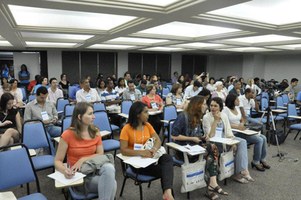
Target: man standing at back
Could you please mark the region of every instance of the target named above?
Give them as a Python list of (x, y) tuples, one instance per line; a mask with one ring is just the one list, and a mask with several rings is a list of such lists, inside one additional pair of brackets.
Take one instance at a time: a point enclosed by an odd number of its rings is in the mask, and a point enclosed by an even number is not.
[(48, 95), (48, 90), (43, 86), (42, 86), (37, 89), (36, 95), (36, 99), (28, 103), (25, 108), (24, 117), (24, 121), (34, 119), (42, 120), (45, 126), (46, 130), (52, 138), (53, 137), (57, 137), (61, 135), (61, 127), (60, 127), (53, 125), (57, 122), (58, 116), (58, 114), (56, 109), (54, 105), (46, 100)]

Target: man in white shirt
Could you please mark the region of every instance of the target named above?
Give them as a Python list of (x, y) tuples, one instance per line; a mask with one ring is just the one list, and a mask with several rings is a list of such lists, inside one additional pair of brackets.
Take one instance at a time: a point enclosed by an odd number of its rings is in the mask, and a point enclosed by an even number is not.
[(78, 90), (76, 93), (76, 101), (79, 102), (91, 102), (100, 101), (100, 98), (96, 89), (92, 88), (90, 88), (90, 84), (88, 79), (83, 79), (80, 83), (82, 89)]
[(190, 98), (195, 96), (198, 95), (199, 92), (202, 91), (202, 86), (200, 82), (196, 80), (195, 80), (193, 84), (193, 85), (188, 86), (185, 90), (184, 99)]
[(245, 94), (238, 97), (240, 102), (240, 104), (239, 106), (243, 117), (249, 121), (249, 122), (258, 123), (259, 123), (259, 119), (253, 118), (251, 118), (251, 109), (255, 109), (257, 111), (259, 110), (259, 106), (257, 101), (253, 99), (257, 98), (256, 97), (253, 90), (251, 88), (247, 88), (245, 91)]
[(58, 88), (58, 86), (57, 79), (55, 78), (51, 78), (50, 81), (50, 85), (51, 85), (49, 89), (48, 87), (48, 98), (47, 96), (48, 101), (49, 101), (55, 105), (56, 105), (57, 99), (59, 98), (63, 98), (63, 94), (62, 90)]

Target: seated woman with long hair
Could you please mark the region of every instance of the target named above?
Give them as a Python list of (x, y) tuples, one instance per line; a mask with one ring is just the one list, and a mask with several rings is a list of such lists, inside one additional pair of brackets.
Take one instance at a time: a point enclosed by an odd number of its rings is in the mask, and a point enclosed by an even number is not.
[[(80, 102), (76, 104), (73, 113), (70, 128), (64, 131), (61, 137), (55, 159), (55, 168), (62, 173), (63, 173), (66, 178), (72, 178), (75, 172), (80, 170), (82, 165), (84, 162), (104, 153), (100, 132), (98, 128), (93, 125), (95, 117), (93, 113), (93, 106), (86, 102)], [(76, 189), (80, 192), (85, 193), (87, 192), (98, 193), (98, 200), (114, 200), (117, 186), (115, 179), (115, 167), (110, 163), (104, 163), (96, 174), (85, 178), (84, 186), (78, 186)], [(71, 167), (71, 169), (67, 168), (63, 163), (64, 159), (67, 154), (67, 162)]]
[[(218, 166), (218, 150), (215, 144), (211, 144), (207, 142), (209, 138), (204, 134), (201, 121), (207, 109), (206, 99), (202, 96), (196, 96), (192, 97), (185, 111), (178, 116), (173, 125), (172, 134), (172, 138), (177, 144), (184, 145), (188, 144), (193, 145), (198, 144), (206, 148), (208, 153), (205, 157), (207, 162), (206, 167), (210, 177), (206, 194), (209, 199), (218, 199), (219, 197), (216, 193), (224, 195), (228, 195), (228, 193), (223, 191), (221, 187), (217, 184)], [(176, 150), (176, 157), (181, 160), (183, 160), (183, 153)], [(199, 156), (189, 157), (190, 162), (196, 162), (199, 158)]]
[(21, 128), (22, 127), (20, 114), (19, 113), (17, 109), (13, 108), (14, 101), (14, 97), (12, 94), (8, 93), (4, 93), (1, 97), (0, 102), (0, 147), (10, 145), (14, 143), (14, 142), (18, 142), (20, 138)]
[(248, 159), (247, 144), (246, 140), (238, 137), (235, 137), (232, 132), (229, 120), (226, 114), (222, 113), (223, 107), (223, 101), (220, 97), (215, 97), (211, 99), (210, 108), (210, 112), (205, 115), (203, 119), (203, 126), (205, 134), (208, 138), (214, 137), (217, 132), (221, 132), (222, 137), (229, 138), (234, 138), (240, 142), (236, 145), (232, 146), (233, 150), (236, 151), (235, 158), (235, 171), (236, 175), (234, 176), (234, 180), (241, 183), (248, 183), (249, 181), (254, 182), (254, 179), (250, 175), (248, 169)]
[[(242, 133), (236, 132), (238, 133), (235, 133), (236, 136), (244, 139), (249, 143), (255, 144), (254, 149), (253, 157), (253, 161), (251, 163), (252, 169), (254, 166), (257, 170), (261, 171), (265, 171), (265, 169), (270, 169), (270, 167), (267, 163), (266, 161), (267, 147), (267, 141), (266, 137), (262, 134), (256, 135), (246, 135)], [(244, 119), (242, 116), (239, 106), (239, 100), (237, 95), (233, 94), (229, 94), (226, 99), (225, 103), (226, 107), (222, 111), (227, 115), (230, 122), (231, 128), (242, 130), (245, 130), (246, 128), (244, 124)]]
[[(158, 135), (148, 121), (148, 110), (147, 106), (143, 103), (138, 101), (138, 102), (133, 103), (129, 111), (129, 115), (128, 122), (123, 128), (120, 135), (120, 149), (122, 154), (126, 156), (141, 156), (147, 158), (152, 158), (161, 146), (161, 141)], [(173, 180), (173, 161), (170, 155), (164, 154), (158, 159), (158, 164), (154, 164), (144, 168), (139, 168), (139, 174), (149, 175), (161, 178), (161, 185), (163, 192), (163, 199), (168, 200), (173, 200), (172, 192)], [(142, 147), (146, 142), (150, 138), (154, 138), (155, 142), (153, 148), (149, 150), (142, 149)], [(134, 172), (137, 169), (132, 168)]]

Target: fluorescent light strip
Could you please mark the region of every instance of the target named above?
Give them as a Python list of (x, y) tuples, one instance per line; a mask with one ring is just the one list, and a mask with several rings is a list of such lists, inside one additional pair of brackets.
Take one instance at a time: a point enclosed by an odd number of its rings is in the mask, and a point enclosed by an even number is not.
[(253, 0), (248, 2), (239, 4), (232, 6), (208, 12), (210, 14), (220, 15), (222, 16), (255, 21), (276, 25), (283, 25), (293, 23), (301, 22), (301, 11), (300, 13), (301, 1), (299, 0)]
[(169, 6), (169, 5), (177, 2), (181, 0), (150, 0), (152, 1), (148, 0), (118, 0), (120, 1), (132, 3), (139, 4), (143, 4), (147, 5), (156, 6), (164, 7)]
[(194, 43), (189, 43), (174, 45), (172, 45), (177, 47), (192, 48), (200, 49), (204, 48), (214, 48), (221, 47), (225, 47), (228, 45), (220, 44), (206, 43), (196, 42)]
[(171, 47), (153, 47), (149, 48), (142, 49), (140, 50), (147, 51), (186, 51), (190, 49), (179, 48)]
[(17, 24), (17, 25), (28, 26), (46, 27), (65, 28), (85, 29), (102, 30), (109, 30), (128, 22), (136, 18), (132, 16), (127, 16), (108, 14), (92, 13), (75, 11), (61, 10), (41, 8), (29, 7), (24, 6), (8, 5)]
[(274, 48), (278, 49), (293, 50), (301, 50), (301, 44), (294, 44), (290, 45), (286, 45), (272, 46), (267, 46), (267, 48)]
[(253, 44), (259, 43), (276, 42), (287, 41), (296, 40), (300, 40), (301, 38), (295, 37), (286, 36), (271, 34), (269, 35), (255, 36), (249, 37), (245, 37), (232, 39), (224, 40), (225, 41), (241, 42), (242, 43)]
[(137, 33), (142, 33), (160, 35), (180, 36), (181, 37), (196, 37), (207, 36), (225, 33), (241, 31), (238, 29), (226, 28), (214, 26), (196, 24), (180, 22), (174, 21), (176, 22), (173, 22), (162, 25), (148, 29), (139, 32)]
[(121, 42), (126, 43), (130, 43), (139, 45), (140, 44), (153, 44), (158, 43), (167, 42), (170, 40), (156, 39), (140, 38), (124, 37), (120, 37), (118, 38), (117, 38), (107, 41), (109, 43), (117, 43)]
[(105, 44), (95, 44), (86, 48), (93, 49), (114, 49), (112, 50), (117, 49), (128, 49), (136, 47), (137, 46), (127, 45), (121, 45)]
[(12, 46), (12, 44), (10, 42), (6, 41), (0, 41), (0, 46)]
[(218, 49), (216, 50), (227, 51), (242, 52), (257, 52), (272, 51), (277, 51), (279, 50), (268, 49), (257, 47), (239, 47), (241, 48), (236, 48), (222, 49)]
[(26, 41), (26, 46), (29, 47), (50, 47), (57, 48), (55, 47), (59, 48), (62, 47), (67, 48), (71, 48), (78, 44), (76, 43), (66, 43), (50, 42), (38, 42)]
[(83, 41), (88, 39), (94, 36), (95, 35), (87, 35), (73, 34), (69, 34), (51, 33), (47, 33), (29, 32), (21, 32), (22, 36), (25, 38), (31, 38), (48, 39), (62, 39), (77, 40), (81, 40)]

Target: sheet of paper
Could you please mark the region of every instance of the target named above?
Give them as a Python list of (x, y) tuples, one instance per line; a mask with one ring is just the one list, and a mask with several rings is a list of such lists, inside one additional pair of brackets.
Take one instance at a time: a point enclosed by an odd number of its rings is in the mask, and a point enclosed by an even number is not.
[(76, 172), (74, 176), (70, 179), (66, 179), (64, 175), (61, 172), (57, 171), (53, 173), (48, 175), (48, 177), (49, 177), (65, 185), (68, 185), (85, 177), (86, 175), (79, 172)]
[(209, 139), (211, 140), (209, 141), (214, 142), (221, 143), (229, 145), (231, 145), (239, 143), (239, 141), (237, 140), (232, 139), (228, 138), (220, 138), (214, 137)]
[(124, 161), (124, 162), (137, 168), (144, 168), (158, 161), (158, 159), (150, 158), (143, 158), (139, 156), (135, 156), (133, 157), (132, 157)]
[(185, 148), (186, 148), (191, 152), (203, 152), (207, 150), (199, 145), (195, 145), (191, 146), (192, 145), (186, 145)]
[(259, 134), (260, 130), (258, 133), (258, 131), (248, 130), (249, 129), (242, 131), (243, 130), (233, 129), (231, 130), (233, 131), (245, 134), (246, 135), (254, 135)]

